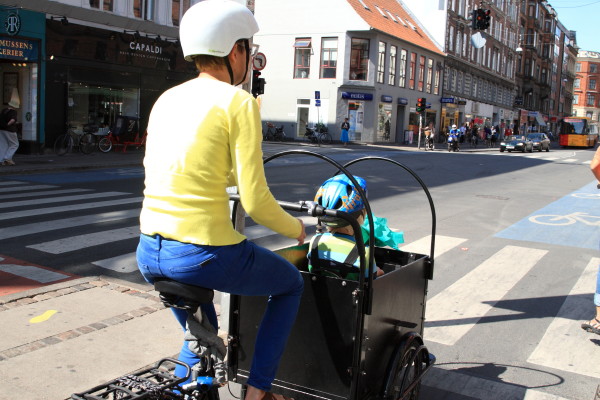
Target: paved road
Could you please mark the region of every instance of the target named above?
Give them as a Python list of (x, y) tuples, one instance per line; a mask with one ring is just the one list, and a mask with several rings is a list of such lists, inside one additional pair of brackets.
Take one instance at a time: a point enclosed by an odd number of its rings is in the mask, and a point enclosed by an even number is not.
[[(600, 380), (600, 371), (591, 360), (600, 359), (600, 339), (578, 328), (579, 321), (590, 317), (595, 272), (600, 261), (597, 251), (600, 201), (588, 175), (588, 153), (568, 150), (529, 154), (465, 154), (398, 152), (391, 149), (351, 151), (333, 149), (326, 152), (342, 163), (358, 155), (389, 155), (417, 170), (430, 187), (438, 214), (435, 279), (431, 282), (424, 337), (439, 361), (427, 379), (422, 398), (459, 399), (591, 399)], [(56, 392), (28, 388), (22, 375), (28, 363), (38, 363), (40, 373), (61, 380), (67, 376), (73, 390), (86, 388), (121, 371), (125, 372), (177, 351), (177, 336), (167, 311), (161, 310), (136, 273), (133, 250), (136, 242), (142, 171), (138, 166), (119, 169), (0, 177), (0, 299), (18, 299), (21, 291), (39, 290), (40, 297), (19, 303), (6, 301), (0, 310), (6, 322), (0, 329), (4, 339), (0, 352), (0, 381), (17, 381), (33, 398), (58, 398)], [(398, 179), (383, 168), (364, 168), (365, 174), (380, 177), (369, 179), (374, 208), (389, 217), (391, 226), (402, 226), (408, 240), (402, 250), (428, 254), (430, 238), (422, 198), (416, 185)], [(153, 346), (155, 337), (143, 341), (148, 353), (129, 355), (126, 362), (102, 360), (99, 352), (108, 344), (120, 349), (142, 326), (145, 332), (156, 330), (164, 346)], [(290, 161), (275, 161), (266, 171), (277, 179), (301, 168), (304, 181), (316, 181), (327, 175), (319, 161), (300, 156)], [(275, 247), (289, 242), (248, 221), (247, 235), (257, 242)], [(288, 182), (274, 185), (276, 194), (306, 198), (313, 189), (297, 188)], [(91, 301), (103, 306), (91, 313), (72, 306)], [(68, 355), (85, 346), (86, 354), (73, 361)], [(56, 356), (63, 367), (39, 363)], [(97, 363), (93, 373), (82, 373), (88, 363)], [(59, 371), (70, 363), (74, 374)], [(8, 398), (9, 389), (0, 389), (0, 398)], [(44, 287), (53, 288), (62, 287), (44, 294)], [(315, 221), (304, 219), (310, 227)], [(101, 274), (105, 279), (90, 278)], [(99, 346), (85, 345), (91, 341)]]

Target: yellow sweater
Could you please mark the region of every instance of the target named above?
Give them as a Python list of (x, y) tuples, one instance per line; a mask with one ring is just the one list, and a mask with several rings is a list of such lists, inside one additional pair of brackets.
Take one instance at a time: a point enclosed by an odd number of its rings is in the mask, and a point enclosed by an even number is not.
[(242, 204), (254, 221), (290, 238), (299, 237), (301, 230), (300, 222), (281, 208), (269, 191), (264, 173), (261, 144), (262, 139), (260, 115), (257, 103), (251, 95), (242, 90), (220, 81), (203, 78), (196, 78), (169, 90), (162, 94), (155, 104), (150, 115), (144, 163), (145, 171), (145, 185), (143, 205), (140, 218), (141, 232), (148, 235), (159, 234), (164, 237), (182, 242), (217, 246), (237, 244), (246, 238), (234, 230), (230, 217), (228, 195), (225, 187), (237, 184)]

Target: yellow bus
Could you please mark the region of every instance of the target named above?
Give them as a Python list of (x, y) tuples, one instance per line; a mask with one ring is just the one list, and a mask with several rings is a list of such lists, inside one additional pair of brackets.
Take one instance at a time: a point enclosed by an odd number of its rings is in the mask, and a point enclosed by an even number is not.
[(560, 121), (559, 140), (559, 145), (563, 147), (594, 147), (598, 142), (598, 126), (595, 124), (591, 125), (589, 119), (585, 117), (566, 117)]

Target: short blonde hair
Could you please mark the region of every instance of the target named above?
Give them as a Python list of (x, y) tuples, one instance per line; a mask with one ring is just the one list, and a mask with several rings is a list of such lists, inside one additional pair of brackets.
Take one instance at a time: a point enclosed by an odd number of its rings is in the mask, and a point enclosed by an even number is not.
[[(204, 70), (217, 68), (218, 69), (226, 66), (225, 62), (225, 58), (229, 56), (222, 57), (202, 54), (193, 57), (194, 62), (199, 72), (203, 72)], [(238, 47), (244, 48), (244, 39), (236, 41), (235, 46), (240, 46)]]

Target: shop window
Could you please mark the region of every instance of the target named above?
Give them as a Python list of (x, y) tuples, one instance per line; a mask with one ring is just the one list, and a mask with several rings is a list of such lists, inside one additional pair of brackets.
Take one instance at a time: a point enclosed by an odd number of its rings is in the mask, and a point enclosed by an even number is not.
[(179, 26), (181, 19), (183, 15), (190, 7), (190, 0), (172, 0), (172, 6), (171, 4), (172, 12), (172, 22), (173, 26)]
[(380, 103), (378, 109), (378, 122), (377, 131), (378, 139), (385, 141), (390, 141), (391, 120), (392, 110), (392, 105), (387, 103)]
[(304, 38), (302, 39), (296, 39), (294, 45), (295, 50), (294, 63), (294, 79), (308, 79), (310, 71), (310, 57), (312, 49), (311, 46), (311, 38)]
[(89, 0), (89, 2), (90, 8), (94, 8), (99, 9), (104, 11), (108, 11), (112, 12), (113, 10), (113, 0)]
[(323, 38), (321, 46), (321, 59), (320, 78), (336, 78), (337, 58), (337, 54), (338, 38)]
[(368, 74), (369, 46), (369, 39), (351, 38), (351, 55), (349, 76), (351, 80), (357, 80), (366, 81)]
[(348, 116), (350, 125), (349, 134), (349, 139), (354, 141), (355, 140), (361, 140), (362, 130), (363, 132), (364, 110), (364, 102), (358, 101), (353, 102), (348, 102)]
[(385, 68), (386, 48), (386, 43), (384, 42), (379, 42), (378, 58), (377, 73), (377, 83), (384, 83)]
[(139, 113), (139, 88), (121, 88), (91, 85), (84, 83), (73, 83), (69, 85), (68, 98), (68, 122), (76, 133), (83, 133), (84, 129), (93, 131), (97, 131), (105, 133), (114, 128), (118, 117), (127, 117), (131, 120), (137, 120)]

